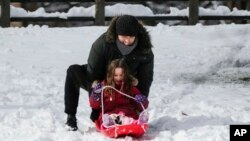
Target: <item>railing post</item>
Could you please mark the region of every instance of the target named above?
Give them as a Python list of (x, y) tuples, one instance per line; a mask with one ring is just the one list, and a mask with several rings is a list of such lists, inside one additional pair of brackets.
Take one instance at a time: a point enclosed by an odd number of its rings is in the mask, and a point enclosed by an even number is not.
[(249, 12), (250, 8), (250, 1), (247, 1), (246, 11), (247, 9)]
[(1, 4), (1, 13), (0, 26), (5, 27), (9, 27), (10, 25), (10, 0), (0, 0)]
[(194, 25), (198, 23), (199, 13), (199, 0), (189, 0), (189, 22), (188, 20), (189, 24), (190, 25)]
[(105, 25), (105, 0), (95, 0), (95, 25)]

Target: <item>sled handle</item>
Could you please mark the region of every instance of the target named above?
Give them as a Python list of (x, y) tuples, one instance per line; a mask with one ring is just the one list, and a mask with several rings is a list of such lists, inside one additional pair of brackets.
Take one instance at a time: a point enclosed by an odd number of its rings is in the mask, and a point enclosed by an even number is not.
[[(135, 98), (129, 95), (122, 92), (111, 86), (103, 86), (102, 89), (101, 94), (101, 98), (102, 112), (102, 118), (104, 114), (104, 106), (103, 97), (103, 93), (104, 89), (109, 88), (113, 89), (114, 90), (120, 94), (125, 96), (134, 100), (137, 100)], [(142, 106), (143, 111), (145, 111), (145, 107), (143, 106), (142, 102), (140, 102), (141, 108)]]

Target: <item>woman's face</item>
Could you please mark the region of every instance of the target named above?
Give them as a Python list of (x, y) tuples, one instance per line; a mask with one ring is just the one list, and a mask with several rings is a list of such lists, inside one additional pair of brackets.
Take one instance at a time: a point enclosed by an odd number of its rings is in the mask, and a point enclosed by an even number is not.
[(124, 77), (123, 69), (121, 68), (116, 68), (114, 72), (114, 81), (116, 85), (121, 85), (123, 81)]
[(135, 41), (135, 36), (128, 36), (118, 35), (118, 38), (121, 43), (127, 46), (129, 46), (133, 45), (133, 44)]

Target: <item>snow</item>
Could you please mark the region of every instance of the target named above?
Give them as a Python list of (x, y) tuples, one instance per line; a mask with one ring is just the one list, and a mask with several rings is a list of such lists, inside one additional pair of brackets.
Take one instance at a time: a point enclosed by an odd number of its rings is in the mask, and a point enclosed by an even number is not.
[[(188, 16), (189, 14), (188, 8), (183, 9), (179, 9), (175, 7), (170, 7), (170, 13), (166, 14), (167, 13), (160, 13), (162, 14), (156, 13), (154, 15), (153, 11), (149, 8), (145, 6), (138, 4), (125, 4), (117, 3), (119, 4), (110, 5), (106, 5), (105, 8), (105, 16), (115, 16), (119, 15), (126, 14), (137, 16)], [(65, 19), (69, 17), (76, 16), (80, 17), (84, 16), (89, 17), (95, 17), (95, 5), (86, 8), (84, 7), (72, 7), (67, 13), (63, 12), (55, 12), (47, 13), (43, 7), (41, 7), (36, 10), (32, 12), (31, 11), (27, 11), (22, 8), (11, 6), (11, 17), (40, 17), (38, 16), (45, 17), (59, 17)], [(245, 16), (250, 15), (250, 11), (244, 10), (239, 10), (235, 8), (231, 11), (228, 7), (224, 6), (219, 6), (213, 9), (199, 7), (199, 15), (222, 15), (220, 16), (226, 15), (230, 15)]]
[[(23, 8), (19, 8), (17, 7), (11, 6), (11, 17), (24, 17), (22, 16), (29, 17), (39, 17), (37, 16), (46, 17), (56, 17), (65, 18), (73, 16), (77, 16), (81, 17), (82, 16), (91, 17), (95, 17), (95, 5), (85, 8), (85, 7), (71, 7), (67, 13), (63, 12), (55, 12), (47, 13), (43, 7), (41, 7), (34, 11), (33, 12), (24, 10)], [(134, 15), (134, 13), (138, 13), (135, 15), (140, 16), (144, 16), (149, 15), (147, 16), (153, 15), (153, 13), (149, 8), (142, 5), (136, 4), (121, 4), (120, 3), (113, 5), (109, 5), (105, 6), (105, 15), (108, 16), (115, 16), (119, 15), (126, 14)]]
[[(150, 127), (148, 131), (140, 140), (167, 141), (229, 141), (229, 124), (250, 124), (250, 88), (249, 81), (243, 81), (243, 78), (250, 78), (250, 25), (237, 25), (233, 24), (227, 25), (203, 26), (199, 24), (195, 26), (170, 26), (159, 24), (154, 27), (146, 26), (152, 38), (153, 50), (155, 57), (154, 79), (149, 97), (150, 104), (148, 109), (150, 116), (149, 123)], [(91, 46), (98, 36), (107, 30), (106, 26), (95, 26), (72, 28), (49, 28), (45, 26), (35, 26), (31, 25), (26, 28), (0, 28), (0, 96), (0, 140), (11, 141), (58, 141), (111, 140), (95, 130), (94, 124), (89, 119), (90, 111), (87, 92), (81, 90), (77, 117), (80, 129), (76, 132), (66, 131), (65, 124), (66, 116), (64, 112), (64, 86), (67, 67), (72, 64), (82, 64), (86, 63)], [(134, 140), (130, 136), (118, 140)]]

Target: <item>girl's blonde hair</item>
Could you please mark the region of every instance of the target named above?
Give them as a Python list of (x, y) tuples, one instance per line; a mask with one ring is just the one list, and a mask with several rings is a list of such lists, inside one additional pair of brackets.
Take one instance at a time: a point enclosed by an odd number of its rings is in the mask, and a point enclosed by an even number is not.
[[(107, 72), (106, 81), (107, 85), (115, 87), (114, 76), (115, 70), (116, 68), (120, 68), (122, 69), (124, 74), (124, 78), (123, 80), (124, 84), (121, 89), (121, 91), (127, 94), (130, 94), (130, 92), (132, 85), (132, 80), (130, 76), (129, 69), (125, 61), (125, 59), (116, 59), (112, 61), (111, 62), (108, 67)], [(113, 92), (113, 90), (109, 89), (107, 89), (107, 93), (112, 94)]]

